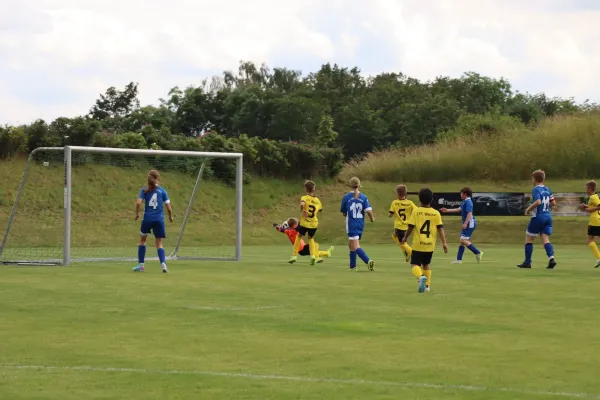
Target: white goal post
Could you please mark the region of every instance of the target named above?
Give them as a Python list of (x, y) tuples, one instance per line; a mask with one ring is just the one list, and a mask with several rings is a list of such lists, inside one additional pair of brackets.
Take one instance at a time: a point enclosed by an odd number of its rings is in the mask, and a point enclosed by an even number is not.
[[(145, 183), (148, 169), (157, 169), (161, 175), (161, 185), (166, 172), (165, 187), (173, 203), (177, 193), (176, 226), (167, 230), (178, 232), (168, 234), (169, 244), (164, 246), (170, 260), (182, 259), (193, 260), (242, 260), (243, 153), (233, 153), (131, 149), (71, 146), (35, 148), (28, 157), (0, 245), (0, 262), (6, 264), (43, 265), (69, 265), (73, 262), (104, 261), (135, 261), (140, 220), (133, 222), (135, 200)], [(210, 197), (209, 190), (218, 190), (222, 195), (209, 211), (210, 201), (198, 204), (198, 198)], [(211, 218), (227, 227), (221, 239), (206, 220)], [(219, 171), (226, 171), (230, 185), (220, 182)], [(196, 196), (204, 184), (211, 185), (204, 196)], [(90, 204), (90, 198), (107, 203), (96, 208)], [(151, 236), (147, 242), (148, 254), (152, 254), (153, 241)], [(193, 228), (191, 238), (184, 236), (186, 228)], [(214, 179), (204, 182), (203, 177), (208, 171)], [(211, 245), (203, 246), (204, 241), (211, 241)], [(176, 193), (170, 191), (170, 187), (178, 189)], [(74, 221), (74, 194), (76, 208)], [(107, 213), (102, 220), (102, 212)]]

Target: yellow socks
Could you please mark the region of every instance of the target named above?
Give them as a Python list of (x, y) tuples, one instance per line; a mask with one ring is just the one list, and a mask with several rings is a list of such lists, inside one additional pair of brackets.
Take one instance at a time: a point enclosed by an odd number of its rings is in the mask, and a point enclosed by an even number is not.
[(300, 245), (302, 238), (299, 234), (296, 237), (293, 248), (293, 257), (299, 256), (298, 255), (300, 249)]
[(587, 245), (591, 248), (591, 249), (597, 261), (600, 261), (600, 251), (597, 246), (596, 243), (592, 242)]
[(426, 282), (426, 286), (430, 286), (431, 282), (432, 271), (430, 270), (423, 270), (423, 275), (427, 278)]
[(309, 246), (310, 254), (312, 258), (315, 258), (317, 254), (318, 248), (318, 247), (314, 239), (315, 238), (309, 238), (308, 242)]
[(400, 248), (404, 250), (404, 249), (401, 243), (400, 238), (399, 238), (394, 234), (392, 234), (392, 237), (394, 241)]
[(409, 255), (413, 254), (412, 253), (412, 248), (406, 243), (402, 244), (402, 242), (400, 246), (403, 250), (403, 251)]
[(422, 267), (414, 265), (416, 266), (412, 266), (411, 271), (414, 276), (418, 279), (423, 275), (423, 273), (421, 268)]

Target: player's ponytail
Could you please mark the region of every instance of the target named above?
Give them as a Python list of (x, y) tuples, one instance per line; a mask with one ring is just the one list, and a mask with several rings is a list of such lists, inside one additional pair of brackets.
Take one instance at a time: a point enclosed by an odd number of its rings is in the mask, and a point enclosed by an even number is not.
[(361, 185), (360, 186), (360, 182), (359, 178), (355, 177), (354, 177), (350, 179), (350, 187), (351, 187), (354, 194), (354, 199), (358, 199), (360, 195), (360, 193), (359, 189)]
[(148, 172), (147, 181), (147, 186), (145, 192), (146, 193), (150, 192), (154, 190), (158, 187), (158, 184), (160, 176), (157, 170), (152, 170)]

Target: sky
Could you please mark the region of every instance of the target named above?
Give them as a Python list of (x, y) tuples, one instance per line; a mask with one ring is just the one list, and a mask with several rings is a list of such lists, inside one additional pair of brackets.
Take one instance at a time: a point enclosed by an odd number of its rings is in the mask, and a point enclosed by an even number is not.
[(131, 81), (139, 83), (141, 104), (156, 104), (174, 86), (198, 85), (203, 79), (237, 68), (241, 59), (276, 67), (287, 67), (307, 73), (315, 71), (326, 62), (360, 68), (366, 76), (385, 72), (399, 72), (425, 81), (441, 75), (456, 77), (469, 70), (492, 77), (508, 79), (516, 90), (600, 103), (600, 13), (600, 0), (252, 0), (0, 0), (2, 4), (0, 15), (0, 124), (28, 123), (38, 118), (50, 121), (60, 116), (71, 117), (87, 113), (98, 96), (111, 86), (121, 88)]

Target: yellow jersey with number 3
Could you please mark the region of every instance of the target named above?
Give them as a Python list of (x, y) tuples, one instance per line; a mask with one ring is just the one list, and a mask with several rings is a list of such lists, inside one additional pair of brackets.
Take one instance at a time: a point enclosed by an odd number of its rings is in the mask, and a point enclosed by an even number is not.
[(416, 207), (414, 203), (410, 200), (406, 199), (395, 199), (391, 204), (389, 211), (389, 213), (394, 215), (394, 228), (396, 229), (405, 231), (408, 227), (408, 221), (413, 212)]
[(308, 215), (301, 214), (299, 225), (300, 225), (306, 228), (313, 229), (318, 227), (318, 213), (322, 211), (322, 205), (320, 201), (316, 196), (310, 195), (305, 195), (301, 197), (301, 203), (304, 202), (304, 210), (306, 210)]
[(438, 211), (430, 207), (417, 207), (412, 213), (408, 222), (408, 225), (414, 226), (413, 235), (413, 242), (412, 249), (421, 252), (433, 252), (435, 248), (438, 228), (443, 227), (441, 215)]
[[(600, 210), (592, 212), (591, 211), (589, 218), (589, 226), (600, 226)], [(593, 208), (591, 207), (596, 207), (600, 205), (600, 199), (598, 195), (594, 194), (589, 197), (588, 203), (588, 207)]]

